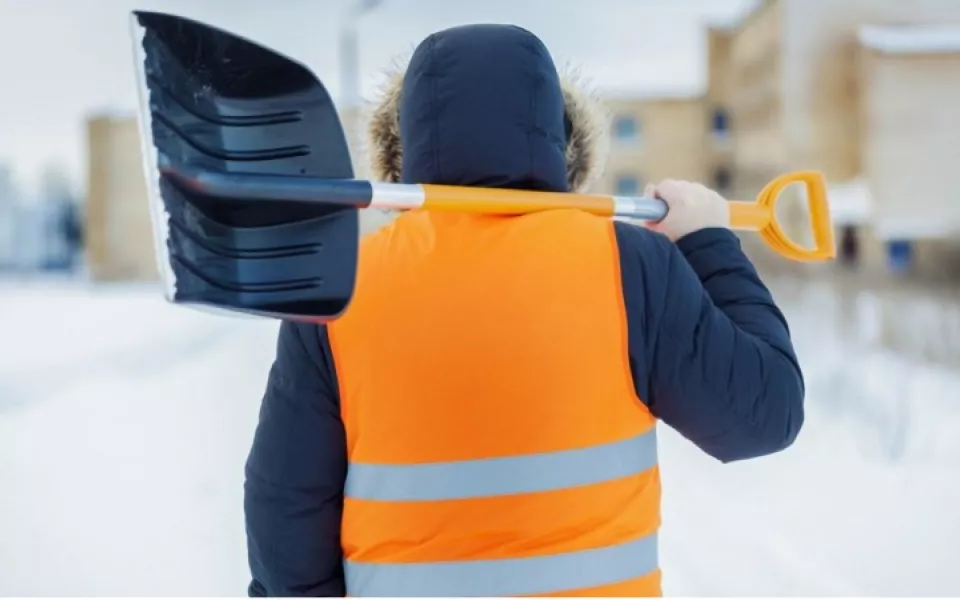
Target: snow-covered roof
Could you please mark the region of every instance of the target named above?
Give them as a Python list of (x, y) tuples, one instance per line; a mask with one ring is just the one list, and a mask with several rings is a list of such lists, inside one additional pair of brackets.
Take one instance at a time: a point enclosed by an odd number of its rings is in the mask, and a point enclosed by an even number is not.
[(918, 215), (909, 217), (905, 216), (877, 219), (872, 225), (874, 235), (879, 239), (884, 241), (899, 240), (938, 239), (955, 240), (960, 233), (960, 229), (955, 222), (933, 216)]
[(705, 86), (701, 83), (665, 83), (661, 85), (647, 85), (601, 89), (599, 94), (602, 99), (613, 102), (621, 101), (652, 100), (695, 99), (703, 97), (706, 91)]
[(731, 32), (736, 30), (742, 26), (744, 22), (748, 19), (763, 6), (763, 0), (742, 0), (743, 4), (739, 5), (737, 9), (721, 16), (705, 19), (705, 25), (710, 29)]
[(955, 24), (919, 25), (890, 26), (870, 25), (861, 27), (859, 31), (859, 40), (863, 46), (880, 52), (892, 54), (916, 54), (949, 53), (960, 52), (960, 23)]
[(866, 182), (862, 177), (846, 181), (828, 184), (827, 189), (827, 197), (833, 222), (837, 226), (852, 225), (859, 225), (867, 223), (870, 219), (873, 206), (873, 199)]
[(924, 215), (899, 216), (891, 217), (874, 213), (874, 201), (865, 178), (858, 177), (844, 182), (828, 183), (827, 194), (832, 220), (835, 226), (858, 226), (869, 225), (875, 237), (885, 241), (903, 239), (956, 239), (960, 232), (960, 224), (934, 216)]

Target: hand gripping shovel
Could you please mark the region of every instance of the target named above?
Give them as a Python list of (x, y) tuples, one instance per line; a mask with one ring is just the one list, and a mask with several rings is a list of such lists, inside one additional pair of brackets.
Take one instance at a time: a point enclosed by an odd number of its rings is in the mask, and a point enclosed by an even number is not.
[[(320, 322), (337, 317), (347, 306), (353, 293), (359, 245), (359, 210), (367, 208), (422, 209), (513, 215), (570, 207), (603, 216), (655, 221), (666, 216), (667, 207), (660, 199), (373, 182), (354, 179), (347, 143), (335, 108), (323, 84), (302, 64), (239, 36), (179, 16), (137, 11), (132, 19), (141, 104), (139, 113), (143, 151), (159, 265), (169, 301), (294, 320)], [(767, 185), (756, 202), (731, 202), (732, 228), (757, 231), (781, 256), (802, 262), (833, 259), (835, 248), (823, 177), (814, 171), (784, 175)], [(775, 219), (774, 204), (782, 190), (795, 182), (806, 185), (816, 246), (806, 249), (787, 238)]]

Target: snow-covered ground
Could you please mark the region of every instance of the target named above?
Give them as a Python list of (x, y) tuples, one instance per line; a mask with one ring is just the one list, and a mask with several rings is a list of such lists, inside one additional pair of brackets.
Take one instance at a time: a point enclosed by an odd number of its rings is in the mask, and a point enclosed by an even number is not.
[[(276, 323), (214, 316), (164, 304), (154, 289), (136, 286), (89, 287), (67, 283), (1, 283), (0, 288), (0, 595), (243, 595), (247, 577), (242, 511), (242, 468), (256, 421), (259, 400), (273, 352)], [(665, 492), (662, 555), (666, 593), (679, 595), (960, 595), (960, 372), (916, 364), (874, 347), (869, 297), (856, 301), (855, 319), (827, 288), (784, 284), (780, 289), (808, 379), (808, 418), (799, 442), (787, 453), (743, 464), (718, 465), (673, 433), (663, 432), (662, 457)]]

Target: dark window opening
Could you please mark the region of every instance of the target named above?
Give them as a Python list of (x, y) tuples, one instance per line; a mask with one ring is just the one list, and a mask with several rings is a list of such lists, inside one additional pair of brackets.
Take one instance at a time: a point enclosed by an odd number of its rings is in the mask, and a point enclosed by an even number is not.
[(638, 178), (634, 176), (622, 176), (617, 179), (615, 195), (620, 196), (637, 196), (640, 192), (640, 182)]
[(640, 126), (637, 119), (632, 116), (620, 116), (615, 119), (613, 126), (615, 139), (620, 142), (637, 142), (640, 136)]
[(714, 173), (714, 180), (713, 184), (716, 191), (723, 193), (729, 192), (732, 187), (732, 175), (730, 169), (724, 166), (721, 166), (716, 169)]
[(729, 133), (729, 117), (726, 110), (718, 107), (714, 109), (712, 119), (712, 130), (715, 135), (725, 135)]

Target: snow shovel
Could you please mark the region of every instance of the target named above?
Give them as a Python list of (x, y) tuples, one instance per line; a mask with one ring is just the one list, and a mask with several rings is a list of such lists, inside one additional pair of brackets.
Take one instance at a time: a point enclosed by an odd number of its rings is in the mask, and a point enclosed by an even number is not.
[[(347, 143), (334, 103), (320, 80), (302, 64), (254, 42), (202, 23), (169, 14), (135, 11), (131, 19), (141, 97), (139, 114), (146, 181), (150, 197), (157, 256), (167, 301), (291, 320), (322, 322), (338, 317), (347, 307), (353, 292), (358, 258), (359, 210), (370, 208), (415, 209), (513, 215), (563, 208), (583, 210), (601, 216), (656, 221), (666, 216), (667, 206), (660, 199), (426, 185), (380, 183), (355, 179)], [(756, 202), (730, 202), (732, 228), (756, 231), (778, 254), (795, 261), (824, 261), (836, 256), (823, 176), (816, 172), (798, 172), (779, 177), (765, 188)], [(775, 219), (774, 203), (784, 188), (797, 182), (805, 185), (813, 224), (814, 248), (805, 248), (788, 239)]]

